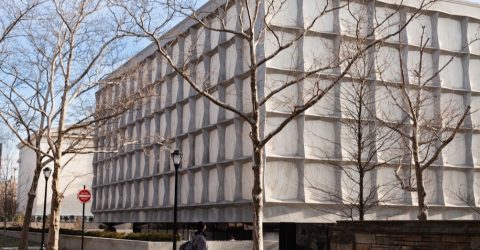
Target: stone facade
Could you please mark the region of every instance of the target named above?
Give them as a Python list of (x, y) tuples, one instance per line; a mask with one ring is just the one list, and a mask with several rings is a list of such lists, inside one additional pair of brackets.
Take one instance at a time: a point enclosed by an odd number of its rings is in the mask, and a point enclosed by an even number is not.
[[(249, 127), (241, 118), (219, 107), (197, 94), (159, 55), (152, 44), (114, 73), (112, 77), (130, 71), (130, 77), (117, 84), (103, 85), (97, 94), (97, 106), (101, 109), (137, 92), (141, 92), (153, 86), (155, 95), (106, 125), (98, 126), (96, 132), (98, 148), (121, 148), (118, 152), (96, 153), (94, 161), (94, 201), (92, 210), (98, 222), (170, 222), (173, 215), (174, 168), (169, 155), (171, 149), (178, 148), (184, 153), (179, 176), (179, 222), (191, 222), (202, 220), (212, 222), (250, 222), (252, 217), (251, 200), (252, 177)], [(331, 161), (344, 161), (344, 148), (349, 142), (342, 125), (342, 97), (347, 84), (338, 84), (323, 100), (288, 124), (266, 147), (265, 192), (265, 222), (331, 222), (340, 218), (333, 211), (337, 205), (328, 198), (309, 187), (312, 182), (328, 186), (346, 194), (345, 177), (331, 165)], [(452, 101), (461, 110), (471, 103), (473, 109), (477, 109), (480, 104), (480, 44), (474, 43), (465, 47), (466, 42), (477, 37), (480, 27), (480, 5), (442, 0), (413, 20), (401, 35), (389, 38), (378, 52), (377, 64), (387, 61), (394, 62), (400, 52), (410, 62), (414, 62), (422, 31), (430, 40), (426, 58), (430, 71), (436, 71), (453, 56), (452, 61), (433, 83), (432, 92)], [(209, 84), (212, 95), (247, 113), (251, 108), (249, 94), (248, 55), (243, 40), (230, 34), (208, 30), (190, 20), (184, 20), (165, 35), (165, 43), (174, 41), (168, 49), (175, 64), (189, 66), (198, 85)], [(475, 198), (478, 206), (480, 191), (480, 134), (475, 125), (480, 122), (479, 111), (468, 116), (466, 126), (443, 152), (435, 167), (429, 170), (428, 198), (430, 219), (471, 219), (475, 217), (467, 206), (454, 197), (453, 192), (458, 190)], [(348, 22), (351, 18), (344, 7), (323, 16), (315, 26), (293, 46), (281, 53), (260, 70), (263, 74), (258, 85), (262, 96), (279, 82), (286, 82), (295, 71), (308, 69), (332, 56), (331, 48), (340, 47), (345, 39), (352, 35)], [(289, 30), (302, 28), (314, 14), (321, 11), (326, 2), (315, 0), (287, 0), (271, 22), (283, 37), (291, 36)], [(303, 83), (285, 90), (262, 110), (265, 120), (262, 133), (267, 132), (279, 123), (292, 102), (306, 96), (310, 90), (308, 79)], [(385, 203), (372, 211), (371, 217), (381, 219), (416, 219), (415, 195), (395, 188), (396, 202)], [(365, 21), (377, 20), (396, 7), (395, 2), (378, 2), (365, 4), (352, 2), (351, 8), (376, 16)], [(224, 9), (226, 27), (233, 29), (240, 28), (240, 3), (236, 3)], [(369, 174), (368, 181), (381, 184), (394, 182), (393, 167), (384, 167)], [(398, 82), (399, 75), (395, 63), (386, 69), (382, 77), (389, 82)], [(259, 54), (270, 54), (274, 45), (272, 34), (266, 34), (265, 43), (259, 44)], [(401, 23), (409, 14), (410, 8), (404, 7), (391, 19)], [(201, 10), (213, 10), (224, 5), (224, 1), (210, 1)], [(392, 112), (389, 102), (377, 104), (377, 112)], [(437, 101), (432, 104), (433, 110), (441, 109), (444, 102)], [(328, 84), (328, 75), (339, 72), (325, 72), (324, 81)], [(220, 24), (214, 19), (210, 25), (218, 28)], [(346, 2), (334, 1), (335, 6), (341, 6)]]

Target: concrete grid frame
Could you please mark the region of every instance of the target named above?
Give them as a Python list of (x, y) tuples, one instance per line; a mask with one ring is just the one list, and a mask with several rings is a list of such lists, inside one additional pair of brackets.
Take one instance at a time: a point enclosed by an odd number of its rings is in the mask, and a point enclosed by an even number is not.
[[(94, 158), (93, 204), (92, 208), (96, 221), (116, 223), (125, 222), (170, 222), (173, 215), (173, 199), (174, 171), (168, 149), (179, 148), (184, 154), (179, 175), (179, 222), (207, 221), (212, 222), (250, 222), (252, 217), (251, 194), (253, 179), (251, 171), (251, 147), (248, 135), (249, 127), (241, 118), (217, 106), (199, 95), (169, 67), (152, 44), (111, 75), (134, 68), (130, 77), (117, 84), (105, 85), (97, 92), (97, 106), (114, 105), (119, 100), (153, 85), (154, 95), (105, 125), (98, 126), (96, 131), (97, 147), (101, 149), (120, 148), (118, 152), (97, 153)], [(295, 119), (266, 146), (265, 193), (265, 222), (331, 222), (340, 218), (330, 210), (338, 205), (309, 187), (306, 182), (312, 180), (333, 187), (342, 193), (346, 193), (343, 175), (329, 164), (329, 160), (343, 161), (345, 153), (341, 145), (348, 144), (342, 128), (342, 96), (346, 85), (342, 82), (335, 87), (326, 98)], [(432, 72), (436, 72), (453, 56), (451, 63), (435, 79), (431, 87), (432, 93), (440, 97), (432, 103), (432, 112), (438, 112), (447, 103), (453, 103), (463, 110), (469, 103), (473, 110), (480, 108), (480, 46), (477, 42), (465, 47), (466, 42), (477, 37), (480, 29), (480, 6), (458, 1), (440, 1), (414, 19), (400, 35), (384, 42), (374, 59), (377, 64), (394, 60), (401, 52), (407, 64), (415, 61), (422, 31), (430, 40), (425, 53), (426, 63)], [(184, 20), (165, 35), (165, 43), (170, 42), (169, 53), (177, 65), (187, 64), (198, 84), (209, 84), (212, 95), (246, 112), (251, 108), (248, 97), (249, 90), (247, 69), (248, 54), (242, 40), (230, 34), (208, 30), (190, 20)], [(480, 123), (480, 113), (476, 112), (468, 115), (465, 125), (452, 143), (445, 149), (433, 168), (428, 170), (431, 181), (427, 184), (430, 219), (475, 219), (469, 208), (454, 197), (451, 191), (460, 190), (475, 198), (477, 207), (480, 194), (480, 132), (475, 125)], [(285, 81), (297, 70), (305, 70), (333, 52), (329, 48), (340, 47), (351, 34), (347, 9), (340, 8), (326, 15), (300, 40), (261, 69), (264, 78), (259, 81), (260, 94), (264, 96), (277, 81)], [(271, 21), (277, 31), (287, 38), (293, 30), (302, 28), (326, 2), (314, 0), (287, 0)], [(308, 93), (308, 81), (285, 90), (278, 98), (268, 102), (262, 113), (265, 118), (264, 133), (276, 125), (285, 114), (285, 102), (297, 100)], [(372, 216), (378, 219), (416, 219), (415, 195), (396, 188), (399, 200), (376, 207)], [(370, 15), (386, 13), (397, 5), (392, 1), (360, 3), (352, 1), (352, 9), (364, 10)], [(239, 29), (240, 3), (235, 1), (224, 14), (227, 28)], [(368, 178), (371, 183), (395, 182), (391, 166), (372, 171)], [(382, 78), (389, 82), (398, 82), (399, 75), (394, 65), (387, 68)], [(260, 54), (268, 54), (272, 49), (272, 35), (266, 34), (265, 43), (258, 48)], [(404, 22), (411, 9), (404, 6), (395, 17), (398, 22)], [(217, 10), (225, 1), (210, 1), (201, 10)], [(392, 112), (387, 102), (375, 104), (376, 112)], [(381, 93), (381, 85), (375, 81), (375, 96)], [(334, 0), (335, 6), (341, 6), (346, 1)], [(212, 19), (211, 27), (219, 27), (220, 23)], [(315, 139), (316, 133), (321, 133), (324, 141)], [(375, 19), (368, 15), (366, 26)], [(328, 74), (339, 74), (334, 70)]]

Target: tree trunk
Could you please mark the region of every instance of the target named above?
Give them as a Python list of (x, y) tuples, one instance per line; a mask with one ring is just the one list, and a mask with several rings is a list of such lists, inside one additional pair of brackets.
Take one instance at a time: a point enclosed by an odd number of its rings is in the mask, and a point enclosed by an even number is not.
[(60, 217), (60, 206), (62, 195), (58, 190), (59, 184), (60, 167), (59, 163), (59, 159), (56, 159), (54, 165), (54, 171), (52, 177), (52, 192), (51, 207), (51, 211), (49, 219), (49, 226), (48, 241), (47, 250), (58, 250), (59, 248), (58, 242), (59, 242)]
[(37, 152), (36, 157), (36, 166), (33, 177), (30, 190), (29, 189), (28, 196), (27, 205), (25, 211), (22, 229), (19, 246), (19, 250), (28, 250), (28, 241), (30, 222), (32, 214), (33, 209), (33, 205), (36, 197), (36, 192), (38, 185), (38, 181), (42, 168), (41, 160), (39, 155)]
[(426, 194), (426, 193), (423, 180), (423, 172), (417, 166), (416, 168), (416, 179), (417, 185), (418, 205), (418, 213), (417, 218), (422, 221), (426, 221), (428, 216), (428, 207), (425, 202)]
[(359, 220), (362, 221), (364, 220), (365, 209), (364, 194), (364, 172), (361, 170), (359, 174), (359, 201), (358, 208), (359, 216)]
[(263, 183), (264, 162), (263, 159), (263, 149), (258, 147), (254, 145), (253, 160), (254, 183), (253, 184), (252, 194), (254, 214), (253, 227), (253, 250), (263, 250)]

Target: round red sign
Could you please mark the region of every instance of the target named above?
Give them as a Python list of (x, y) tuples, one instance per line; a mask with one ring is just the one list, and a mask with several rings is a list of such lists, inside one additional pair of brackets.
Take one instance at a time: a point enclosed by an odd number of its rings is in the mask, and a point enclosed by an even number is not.
[(86, 189), (83, 189), (79, 191), (77, 195), (78, 200), (82, 203), (86, 203), (90, 201), (91, 197), (91, 195), (90, 191)]

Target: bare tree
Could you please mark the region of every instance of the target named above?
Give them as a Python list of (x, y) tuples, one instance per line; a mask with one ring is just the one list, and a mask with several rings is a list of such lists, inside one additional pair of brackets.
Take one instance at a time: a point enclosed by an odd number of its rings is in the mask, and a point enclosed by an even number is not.
[(122, 37), (108, 20), (109, 14), (106, 10), (104, 1), (52, 1), (43, 1), (35, 13), (35, 17), (22, 24), (20, 31), (16, 33), (16, 38), (11, 45), (16, 53), (7, 59), (2, 71), (7, 77), (1, 80), (0, 99), (4, 108), (0, 111), (0, 117), (22, 145), (34, 151), (36, 156), (36, 165), (32, 182), (28, 194), (28, 199), (23, 228), (20, 249), (27, 249), (28, 230), (39, 178), (42, 168), (48, 164), (53, 164), (52, 187), (52, 194), (48, 240), (48, 249), (58, 249), (60, 221), (60, 207), (63, 196), (60, 174), (64, 167), (67, 167), (74, 155), (94, 152), (95, 146), (85, 142), (93, 133), (93, 124), (99, 123), (114, 122), (117, 116), (141, 100), (150, 90), (144, 89), (141, 95), (133, 95), (117, 103), (95, 108), (93, 93), (99, 84), (112, 88), (120, 85), (126, 79), (122, 76), (105, 79), (105, 73), (122, 63), (125, 55), (122, 51)]
[[(360, 17), (367, 12), (366, 2), (347, 1), (343, 2), (329, 1), (321, 2), (312, 7), (312, 12), (302, 20), (296, 20), (289, 11), (289, 5), (297, 1), (242, 1), (226, 1), (220, 4), (213, 3), (197, 10), (195, 4), (189, 1), (168, 1), (164, 3), (153, 1), (132, 4), (127, 1), (112, 1), (112, 10), (119, 18), (119, 29), (132, 36), (150, 39), (155, 47), (170, 69), (199, 94), (214, 104), (244, 120), (249, 126), (249, 137), (252, 148), (253, 176), (252, 201), (253, 209), (253, 235), (254, 249), (263, 249), (263, 225), (265, 146), (293, 120), (318, 102), (345, 77), (354, 63), (371, 48), (391, 37), (397, 36), (416, 15), (435, 1), (421, 1), (416, 7), (410, 17), (403, 20), (382, 35), (375, 37), (373, 34), (380, 29), (403, 8), (402, 4), (392, 7), (392, 12), (379, 22), (373, 22), (367, 31), (362, 23), (369, 20)], [(189, 26), (195, 27), (222, 41), (233, 38), (241, 42), (243, 48), (237, 58), (244, 64), (235, 74), (246, 76), (245, 87), (242, 94), (247, 97), (239, 103), (232, 104), (227, 100), (216, 97), (216, 90), (224, 91), (225, 86), (216, 82), (224, 80), (223, 76), (218, 79), (207, 72), (204, 76), (197, 69), (199, 62), (198, 57), (204, 54), (203, 47), (208, 51), (214, 49), (198, 38), (205, 34), (194, 35), (191, 44), (184, 49), (187, 53), (181, 58), (171, 50), (180, 42), (177, 38), (187, 36)], [(366, 43), (352, 54), (339, 53), (340, 48), (332, 43), (327, 46), (332, 53), (318, 54), (319, 47), (304, 49), (305, 63), (299, 61), (299, 44), (312, 37), (311, 33), (322, 25), (322, 18), (340, 12), (350, 21), (349, 27), (342, 26), (343, 42), (360, 37)], [(308, 79), (312, 82), (308, 90), (310, 94), (307, 98), (298, 98), (299, 95), (289, 95), (290, 91), (303, 87), (302, 83)], [(167, 31), (177, 16), (182, 16), (188, 18), (173, 31)], [(284, 75), (279, 79), (273, 79), (272, 70)], [(277, 119), (269, 119), (266, 113), (275, 113)], [(155, 10), (164, 9), (165, 16), (159, 16)], [(340, 33), (340, 26), (331, 31)], [(357, 13), (358, 8), (365, 11)], [(325, 85), (322, 80), (328, 80)]]
[(15, 176), (16, 172), (16, 161), (14, 155), (14, 151), (10, 149), (3, 142), (0, 146), (1, 165), (0, 170), (0, 198), (0, 210), (3, 217), (4, 223), (4, 229), (6, 228), (7, 222), (12, 220), (15, 215), (16, 211), (17, 204), (16, 197), (16, 180)]
[[(418, 194), (418, 220), (427, 220), (428, 212), (426, 184), (427, 170), (432, 168), (437, 164), (443, 150), (454, 140), (455, 136), (465, 128), (465, 121), (470, 112), (469, 104), (464, 106), (464, 102), (456, 100), (440, 89), (440, 80), (439, 76), (449, 65), (454, 59), (455, 55), (449, 57), (435, 69), (432, 64), (428, 49), (431, 43), (431, 38), (426, 35), (425, 26), (423, 26), (420, 36), (420, 42), (418, 48), (413, 51), (407, 61), (404, 56), (410, 49), (401, 46), (398, 55), (390, 58), (399, 58), (398, 75), (400, 79), (400, 84), (394, 84), (384, 79), (382, 75), (383, 69), (387, 63), (378, 67), (377, 71), (386, 91), (390, 97), (390, 105), (397, 110), (396, 114), (404, 114), (400, 117), (394, 117), (380, 113), (380, 121), (400, 136), (404, 153), (402, 153), (402, 161), (395, 172), (395, 176), (400, 182), (402, 189)], [(468, 46), (474, 40), (463, 46)], [(400, 122), (401, 126), (395, 125)]]
[[(330, 110), (341, 115), (341, 141), (337, 142), (328, 138), (330, 136), (310, 130), (308, 135), (312, 135), (319, 140), (316, 145), (332, 144), (339, 149), (335, 159), (328, 156), (332, 153), (319, 151), (324, 155), (315, 155), (320, 158), (326, 158), (334, 168), (340, 172), (341, 178), (341, 189), (311, 178), (308, 176), (304, 176), (309, 188), (318, 196), (326, 196), (325, 198), (341, 206), (333, 211), (329, 211), (351, 220), (365, 220), (365, 217), (372, 208), (385, 203), (394, 202), (397, 198), (394, 193), (396, 186), (392, 183), (378, 183), (372, 176), (372, 172), (376, 172), (381, 168), (387, 168), (400, 159), (398, 152), (399, 148), (395, 148), (398, 142), (398, 136), (391, 130), (376, 121), (375, 116), (376, 105), (382, 101), (383, 96), (376, 94), (375, 72), (374, 53), (376, 48), (372, 48), (355, 62), (339, 86), (339, 96), (338, 101), (340, 110)], [(360, 37), (354, 43), (342, 45), (342, 53), (349, 54), (357, 54), (356, 50), (362, 50), (365, 43)], [(335, 98), (329, 98), (328, 102), (335, 103)], [(341, 162), (337, 159), (341, 157)]]

